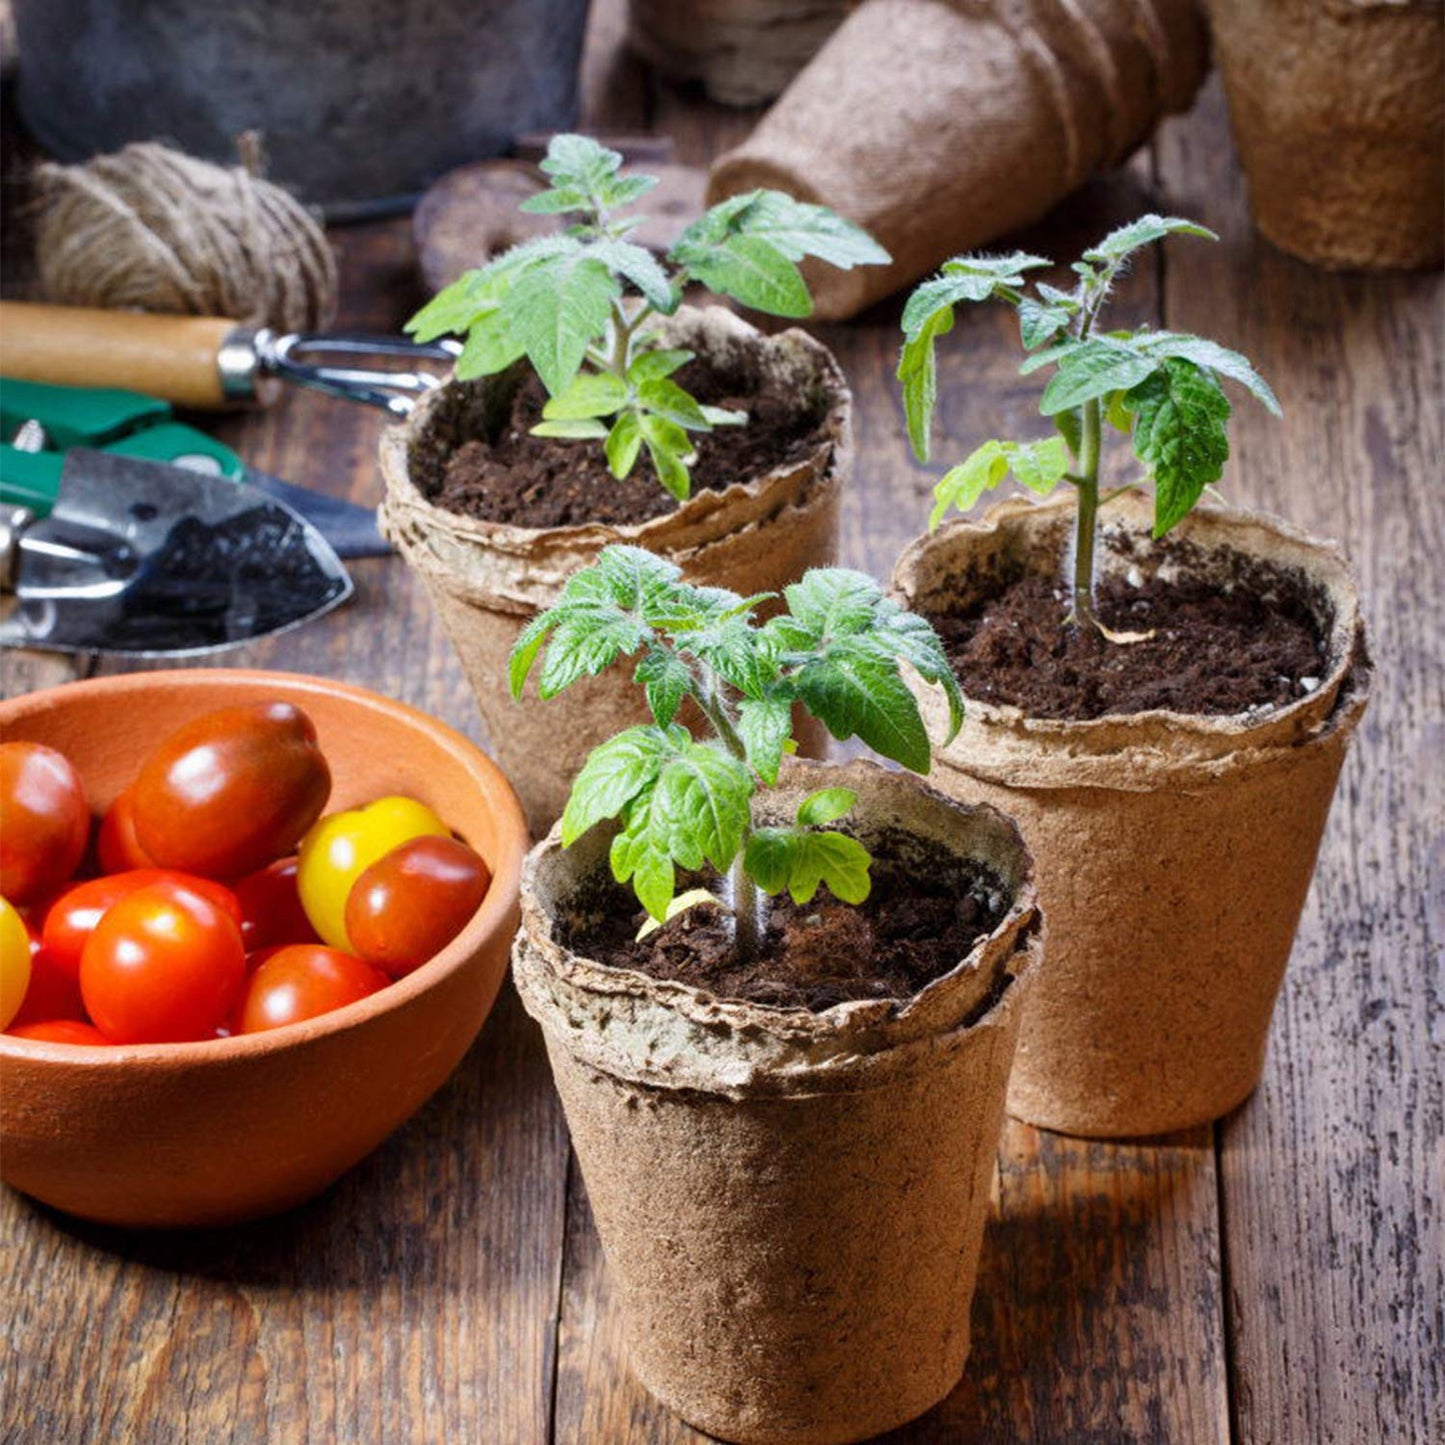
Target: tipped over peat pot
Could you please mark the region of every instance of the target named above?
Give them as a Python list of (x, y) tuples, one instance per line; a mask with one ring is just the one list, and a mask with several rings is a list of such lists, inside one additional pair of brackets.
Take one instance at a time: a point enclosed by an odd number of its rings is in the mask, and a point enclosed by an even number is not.
[[(508, 694), (506, 661), (520, 631), (536, 614), (554, 604), (565, 581), (612, 543), (645, 547), (679, 565), (690, 582), (727, 587), (745, 596), (777, 589), (835, 557), (840, 490), (852, 464), (850, 394), (836, 361), (824, 347), (796, 328), (768, 338), (722, 308), (682, 309), (660, 328), (667, 345), (691, 350), (720, 369), (749, 366), (796, 400), (799, 412), (817, 423), (804, 454), (755, 476), (742, 475), (722, 491), (695, 487), (689, 500), (645, 521), (536, 527), (465, 515), (438, 502), (446, 461), (470, 440), (494, 438), (506, 427), (521, 371), (468, 383), (448, 383), (425, 398), (405, 424), (391, 429), (380, 444), (386, 495), (378, 516), (384, 531), (424, 581), (471, 684), (494, 754), (515, 785), (535, 836), (543, 835), (562, 810), (573, 778), (592, 749), (625, 726), (648, 719), (640, 693), (623, 669), (579, 681), (552, 707), (517, 706)], [(599, 449), (592, 443), (552, 442), (579, 455)], [(535, 702), (535, 680), (526, 695)]]
[[(1048, 959), (1024, 1019), (1008, 1100), (1009, 1113), (1041, 1127), (1097, 1138), (1168, 1132), (1218, 1118), (1246, 1099), (1262, 1076), (1268, 1030), (1346, 748), (1367, 704), (1371, 675), (1355, 583), (1340, 550), (1273, 519), (1223, 508), (1198, 508), (1161, 543), (1151, 543), (1149, 501), (1135, 494), (1109, 505), (1101, 532), (1100, 575), (1169, 582), (1181, 573), (1229, 585), (1260, 564), (1294, 581), (1324, 642), (1317, 685), (1293, 702), (1224, 716), (1155, 710), (1077, 720), (1031, 717), (1018, 707), (968, 698), (963, 730), (936, 755), (932, 784), (962, 801), (990, 803), (1017, 819), (1037, 863), (1040, 901), (1049, 921)], [(925, 616), (976, 608), (1024, 573), (1061, 579), (1075, 521), (1072, 500), (1042, 505), (1005, 501), (977, 521), (957, 520), (912, 543), (894, 574), (895, 596)], [(940, 721), (930, 690), (919, 687), (920, 703), (932, 729)]]
[(1021, 1007), (1040, 949), (1031, 860), (1014, 824), (991, 809), (959, 805), (908, 775), (861, 762), (841, 768), (790, 762), (779, 787), (758, 800), (759, 823), (789, 819), (807, 792), (837, 782), (859, 794), (848, 822), (878, 859), (938, 855), (983, 865), (999, 884), (998, 921), (955, 966), (904, 1000), (844, 1001), (820, 1012), (742, 1002), (599, 962), (583, 953), (588, 917), (632, 904), (607, 871), (608, 829), (598, 828), (565, 851), (554, 834), (532, 851), (525, 869), (522, 929), (514, 949), (514, 977), (526, 1008), (540, 1023), (621, 1309), (632, 1367), (645, 1387), (690, 1423), (728, 1441), (809, 1445), (860, 1440), (918, 1416), (954, 1389), (968, 1354), (970, 1305)]

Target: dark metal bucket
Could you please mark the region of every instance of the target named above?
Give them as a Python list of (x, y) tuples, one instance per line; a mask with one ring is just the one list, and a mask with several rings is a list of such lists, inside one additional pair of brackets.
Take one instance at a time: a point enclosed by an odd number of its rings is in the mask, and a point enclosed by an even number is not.
[(19, 104), (23, 118), (41, 143), (62, 160), (79, 160), (139, 140), (162, 140), (218, 162), (236, 161), (235, 137), (249, 129), (262, 131), (270, 176), (340, 220), (403, 209), (439, 174), (457, 165), (502, 152), (521, 133), (568, 128), (576, 122), (578, 65), (589, 0), (220, 0), (14, 0), (21, 54)]

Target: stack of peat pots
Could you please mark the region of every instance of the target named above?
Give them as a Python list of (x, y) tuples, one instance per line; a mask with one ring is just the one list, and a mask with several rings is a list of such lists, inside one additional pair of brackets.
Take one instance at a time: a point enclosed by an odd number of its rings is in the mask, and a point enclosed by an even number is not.
[(832, 355), (796, 328), (768, 338), (722, 308), (682, 309), (660, 328), (665, 343), (718, 362), (739, 351), (751, 352), (797, 397), (799, 408), (819, 417), (817, 445), (802, 462), (736, 481), (724, 491), (698, 491), (675, 509), (641, 524), (530, 528), (458, 514), (431, 501), (447, 458), (468, 440), (494, 436), (504, 422), (520, 371), (469, 383), (450, 382), (427, 395), (402, 427), (393, 428), (381, 442), (381, 464), (386, 490), (379, 521), (404, 558), (423, 577), (476, 697), (493, 753), (516, 788), (534, 836), (542, 836), (560, 814), (573, 779), (593, 747), (631, 723), (647, 720), (640, 691), (619, 668), (573, 685), (564, 703), (538, 707), (534, 681), (519, 707), (507, 692), (507, 659), (521, 629), (556, 600), (567, 578), (593, 561), (605, 546), (622, 542), (642, 547), (678, 564), (690, 582), (727, 587), (744, 595), (778, 590), (812, 567), (829, 565), (835, 557), (840, 489), (852, 466), (851, 395)]
[(1040, 948), (1031, 861), (1014, 825), (992, 809), (960, 805), (906, 775), (863, 762), (839, 768), (800, 762), (785, 767), (781, 787), (766, 792), (759, 823), (785, 823), (815, 787), (845, 785), (859, 796), (849, 820), (866, 847), (905, 866), (929, 845), (988, 868), (1003, 895), (1000, 922), (956, 966), (905, 1001), (869, 1000), (838, 1004), (820, 1013), (717, 998), (682, 984), (597, 964), (569, 948), (608, 878), (606, 834), (600, 828), (566, 851), (554, 835), (529, 859), (513, 974), (526, 1006), (540, 1022), (625, 1323), (631, 1366), (650, 1391), (692, 1424), (727, 1441), (808, 1445), (860, 1440), (913, 1419), (953, 1391), (967, 1359), (970, 1307), (1017, 1032)]
[[(1261, 1077), (1268, 1030), (1347, 744), (1365, 710), (1371, 678), (1356, 587), (1339, 549), (1264, 516), (1209, 506), (1195, 511), (1161, 544), (1149, 543), (1150, 503), (1134, 494), (1110, 505), (1101, 571), (1199, 575), (1223, 586), (1246, 585), (1256, 563), (1294, 579), (1308, 600), (1326, 654), (1315, 686), (1296, 702), (1226, 717), (1159, 710), (1075, 721), (1035, 718), (1014, 707), (969, 698), (961, 734), (936, 756), (932, 784), (962, 801), (990, 803), (1017, 820), (1037, 862), (1041, 904), (1050, 924), (1047, 960), (1024, 1018), (1008, 1099), (1009, 1113), (1044, 1128), (1091, 1137), (1138, 1136), (1179, 1129), (1221, 1117), (1248, 1096)], [(974, 609), (1024, 572), (1060, 578), (1075, 519), (1071, 501), (1044, 504), (1000, 503), (979, 521), (957, 520), (909, 546), (893, 580), (898, 598), (923, 614)], [(940, 717), (936, 700), (918, 689), (925, 716)]]

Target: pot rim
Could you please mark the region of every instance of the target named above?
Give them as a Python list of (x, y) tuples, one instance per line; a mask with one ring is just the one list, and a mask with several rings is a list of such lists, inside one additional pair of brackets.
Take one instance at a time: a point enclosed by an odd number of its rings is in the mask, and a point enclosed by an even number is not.
[[(850, 432), (852, 399), (845, 375), (832, 352), (812, 335), (795, 326), (769, 336), (720, 305), (682, 306), (671, 316), (663, 318), (657, 329), (717, 327), (739, 340), (766, 347), (791, 348), (814, 359), (829, 404), (819, 423), (820, 440), (804, 460), (783, 464), (721, 490), (698, 490), (673, 509), (639, 523), (586, 522), (557, 527), (531, 527), (468, 516), (437, 505), (424, 495), (412, 477), (411, 452), (436, 412), (457, 390), (478, 385), (451, 377), (425, 395), (405, 420), (384, 430), (378, 447), (387, 493), (379, 513), (385, 527), (389, 507), (397, 504), (425, 518), (429, 525), (504, 552), (526, 555), (540, 539), (559, 546), (597, 549), (617, 541), (646, 546), (662, 533), (696, 524), (744, 499), (758, 500), (802, 477), (824, 478), (837, 469), (836, 457), (847, 449)], [(668, 548), (669, 555), (684, 556), (693, 548)]]
[(373, 994), (318, 1016), (252, 1034), (183, 1042), (93, 1045), (61, 1044), (0, 1034), (0, 1060), (33, 1061), (115, 1070), (140, 1065), (201, 1068), (211, 1064), (232, 1065), (311, 1044), (329, 1036), (364, 1027), (378, 1017), (403, 1008), (444, 979), (464, 970), (487, 948), (514, 928), (528, 833), (517, 796), (500, 768), (475, 744), (448, 725), (411, 706), (362, 687), (312, 675), (261, 669), (206, 668), (133, 672), (60, 684), (0, 702), (0, 728), (7, 730), (18, 721), (43, 714), (58, 693), (104, 698), (121, 707), (130, 696), (157, 688), (228, 688), (248, 694), (258, 686), (278, 688), (293, 700), (311, 695), (340, 696), (372, 713), (386, 716), (424, 734), (434, 747), (449, 754), (470, 773), (490, 779), (489, 806), (496, 824), (497, 854), (488, 891), (476, 914), (447, 946), (427, 962)]
[[(863, 759), (840, 765), (788, 758), (777, 798), (839, 781), (860, 793), (859, 815), (906, 829), (989, 866), (1012, 892), (1005, 915), (952, 967), (905, 999), (847, 1000), (817, 1012), (720, 997), (692, 985), (603, 964), (558, 941), (554, 915), (538, 898), (537, 874), (544, 864), (563, 853), (558, 826), (532, 850), (523, 869), (520, 925), (514, 947), (514, 977), (525, 1005), (550, 1031), (564, 1016), (572, 1039), (591, 1035), (612, 1066), (606, 1071), (654, 1086), (746, 1094), (817, 1091), (848, 1069), (939, 1047), (995, 1020), (1038, 948), (1040, 927), (1033, 858), (1011, 817), (986, 804), (967, 804), (944, 794), (914, 775)], [(603, 828), (575, 865), (577, 878), (606, 866), (607, 833)], [(629, 1029), (631, 1019), (649, 1036), (640, 1053), (631, 1043), (608, 1049), (604, 1032)], [(676, 1071), (666, 1062), (661, 1076), (652, 1068), (664, 1054), (682, 1064)], [(934, 824), (920, 827), (904, 816), (908, 807)], [(735, 1055), (743, 1076), (730, 1067)], [(641, 1061), (629, 1068), (628, 1053)]]
[[(1364, 623), (1357, 580), (1350, 562), (1337, 542), (1317, 537), (1273, 514), (1210, 502), (1192, 511), (1175, 531), (1188, 541), (1188, 530), (1250, 530), (1280, 537), (1295, 553), (1308, 554), (1318, 565), (1319, 579), (1331, 584), (1337, 607), (1326, 637), (1327, 670), (1318, 688), (1293, 702), (1228, 714), (1186, 713), (1163, 707), (1090, 718), (1041, 718), (1018, 706), (965, 695), (965, 715), (971, 725), (1020, 734), (1041, 745), (1059, 744), (1096, 754), (1118, 751), (1149, 731), (1162, 732), (1181, 738), (1208, 738), (1238, 748), (1270, 740), (1266, 736), (1328, 719), (1344, 681), (1364, 655)], [(925, 556), (973, 539), (997, 536), (1006, 526), (1019, 521), (1049, 524), (1075, 508), (1072, 497), (1038, 502), (1016, 497), (996, 503), (976, 519), (958, 517), (911, 541), (896, 563), (889, 588), (894, 599), (914, 611), (918, 570)], [(1150, 503), (1144, 497), (1131, 493), (1115, 502), (1115, 519), (1122, 514), (1138, 528)], [(946, 751), (952, 757), (961, 756), (958, 739)]]

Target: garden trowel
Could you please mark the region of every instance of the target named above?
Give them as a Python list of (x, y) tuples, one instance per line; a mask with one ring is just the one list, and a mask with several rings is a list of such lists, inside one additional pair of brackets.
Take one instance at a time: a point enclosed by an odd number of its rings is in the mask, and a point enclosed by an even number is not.
[(0, 645), (63, 651), (175, 656), (215, 651), (289, 628), (334, 608), (352, 594), (352, 582), (330, 544), (286, 503), (247, 483), (111, 452), (74, 448), (67, 453), (56, 500), (44, 519), (23, 505), (0, 504), (0, 589), (16, 595), (0, 625)]

